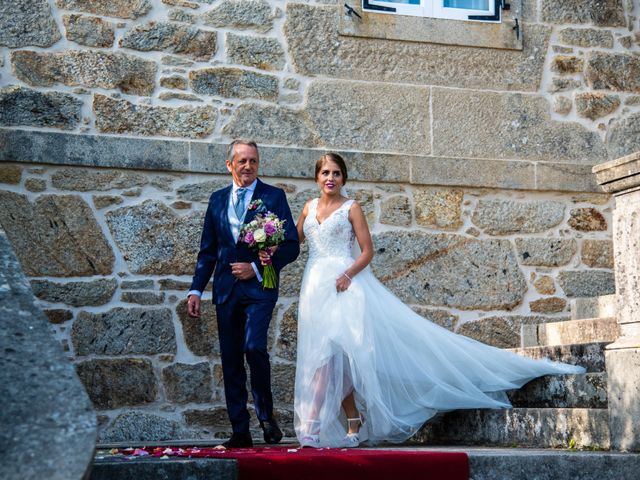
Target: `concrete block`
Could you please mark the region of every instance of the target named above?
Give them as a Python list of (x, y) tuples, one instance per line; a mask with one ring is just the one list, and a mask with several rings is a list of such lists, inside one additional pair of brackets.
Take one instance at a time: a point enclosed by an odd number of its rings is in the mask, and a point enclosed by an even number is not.
[(188, 479), (198, 479), (237, 480), (237, 461), (232, 459), (174, 458), (161, 460), (154, 458), (135, 458), (130, 460), (123, 458), (105, 458), (96, 460), (91, 473), (90, 480), (110, 480), (114, 479), (125, 480)]
[(553, 375), (541, 377), (526, 384), (520, 389), (508, 392), (509, 399), (515, 407), (560, 408), (607, 408), (607, 373), (591, 373), (572, 375)]
[[(432, 444), (437, 443), (467, 445), (501, 446), (564, 447), (571, 445), (596, 448), (609, 448), (608, 409), (547, 408), (515, 408), (505, 409), (459, 410), (442, 415), (427, 423), (413, 439), (418, 442)], [(505, 477), (509, 478), (527, 478), (525, 477)]]
[(508, 350), (527, 357), (537, 359), (547, 358), (551, 360), (583, 366), (587, 369), (587, 372), (601, 372), (605, 371), (605, 363), (604, 350), (607, 342), (598, 342), (596, 343), (565, 345), (528, 347), (527, 348), (509, 349)]
[(610, 399), (609, 410), (610, 416), (611, 446), (616, 449), (628, 451), (640, 451), (640, 351), (638, 337), (635, 342), (636, 348), (627, 348), (615, 349), (615, 344), (606, 353), (606, 362), (609, 373), (608, 394)]
[(615, 294), (596, 297), (586, 297), (576, 298), (571, 300), (571, 318), (574, 320), (607, 317), (616, 317), (617, 307), (617, 302)]
[(511, 449), (465, 449), (469, 454), (470, 477), (473, 480), (521, 479), (534, 480), (578, 479), (583, 480), (612, 480), (637, 478), (638, 471), (640, 471), (640, 455), (623, 454), (610, 452), (541, 450), (537, 449)]
[(548, 323), (539, 325), (538, 334), (539, 345), (551, 346), (556, 345), (566, 345), (583, 343), (606, 342), (613, 342), (620, 336), (620, 329), (616, 319), (611, 318), (598, 318), (574, 320), (561, 322)]

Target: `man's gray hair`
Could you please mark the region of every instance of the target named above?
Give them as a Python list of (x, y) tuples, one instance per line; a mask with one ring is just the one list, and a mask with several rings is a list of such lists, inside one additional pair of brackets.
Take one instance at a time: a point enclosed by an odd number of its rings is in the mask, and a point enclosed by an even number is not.
[(234, 145), (248, 145), (254, 147), (258, 152), (258, 147), (255, 141), (248, 139), (240, 138), (232, 141), (229, 145), (227, 151), (227, 159), (230, 163), (233, 161), (234, 151)]

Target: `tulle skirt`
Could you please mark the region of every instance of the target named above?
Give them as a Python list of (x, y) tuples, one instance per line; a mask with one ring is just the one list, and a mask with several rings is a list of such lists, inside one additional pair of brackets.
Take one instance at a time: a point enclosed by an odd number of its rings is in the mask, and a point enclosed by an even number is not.
[(371, 442), (401, 442), (409, 438), (429, 419), (439, 412), (461, 409), (511, 407), (504, 390), (517, 389), (532, 379), (543, 375), (585, 372), (582, 367), (542, 360), (532, 360), (453, 333), (419, 316), (376, 279), (368, 267), (354, 278), (347, 292), (336, 293), (335, 281), (353, 262), (352, 258), (325, 257), (310, 260), (305, 269), (299, 302), (297, 362), (295, 388), (295, 430), (299, 439), (309, 433), (320, 433), (320, 447), (341, 447), (347, 430), (346, 418), (341, 411), (342, 399), (354, 391), (357, 407), (366, 419), (360, 436)]

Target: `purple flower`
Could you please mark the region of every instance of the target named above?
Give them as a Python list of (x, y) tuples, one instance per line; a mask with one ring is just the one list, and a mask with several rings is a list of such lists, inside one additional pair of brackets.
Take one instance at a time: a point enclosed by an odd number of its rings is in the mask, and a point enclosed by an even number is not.
[(254, 239), (253, 232), (249, 230), (250, 231), (247, 231), (244, 237), (244, 241), (249, 244), (250, 244), (254, 243)]
[(266, 222), (264, 226), (264, 230), (267, 235), (267, 236), (271, 236), (275, 234), (277, 230), (275, 224), (274, 226), (273, 222), (269, 221), (270, 222)]

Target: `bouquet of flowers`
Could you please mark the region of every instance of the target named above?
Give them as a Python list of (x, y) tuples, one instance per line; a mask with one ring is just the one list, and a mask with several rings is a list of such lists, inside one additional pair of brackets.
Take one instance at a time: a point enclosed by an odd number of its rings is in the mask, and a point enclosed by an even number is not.
[[(267, 211), (262, 200), (259, 199), (249, 203), (248, 210), (257, 210), (256, 215), (252, 221), (241, 226), (240, 233), (240, 240), (248, 244), (250, 248), (265, 252), (272, 254), (276, 246), (283, 242), (285, 237), (284, 224), (286, 220), (281, 220), (274, 213)], [(262, 284), (264, 288), (276, 288), (277, 278), (275, 270), (270, 261), (267, 263), (263, 262), (264, 267)]]

